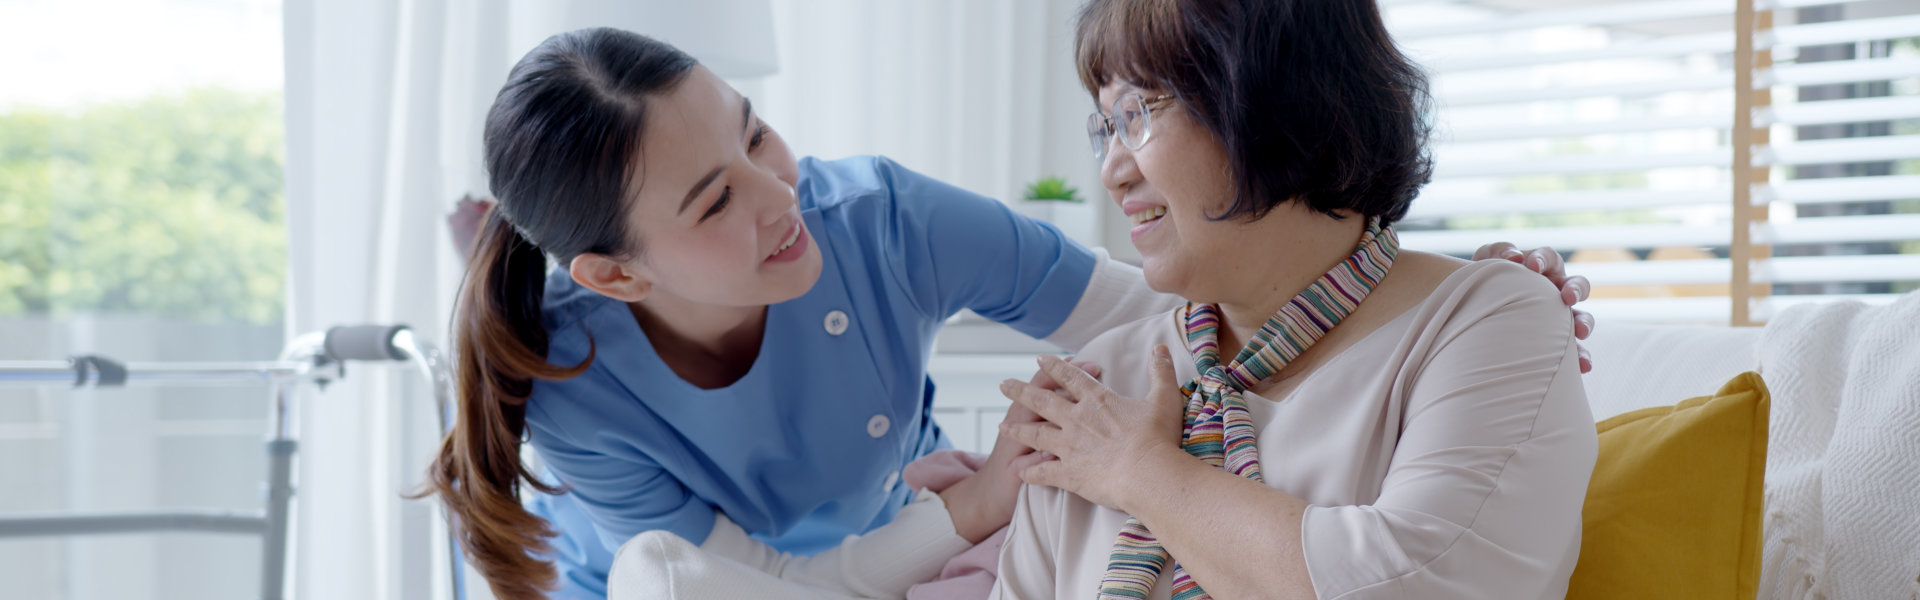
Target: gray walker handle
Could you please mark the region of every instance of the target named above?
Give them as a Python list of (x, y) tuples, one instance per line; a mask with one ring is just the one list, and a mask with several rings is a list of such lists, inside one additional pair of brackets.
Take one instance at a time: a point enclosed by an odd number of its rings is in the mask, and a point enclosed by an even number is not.
[(325, 333), (323, 345), (326, 356), (337, 361), (357, 360), (368, 361), (404, 361), (409, 359), (409, 355), (395, 344), (395, 339), (398, 334), (409, 329), (407, 325), (356, 325), (331, 327)]

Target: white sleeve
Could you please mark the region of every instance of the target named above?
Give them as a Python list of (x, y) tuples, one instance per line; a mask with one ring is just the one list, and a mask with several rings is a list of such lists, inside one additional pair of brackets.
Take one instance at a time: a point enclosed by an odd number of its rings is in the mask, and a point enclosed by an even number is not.
[[(785, 581), (836, 594), (862, 598), (902, 598), (911, 586), (933, 579), (947, 561), (972, 546), (954, 530), (950, 514), (937, 494), (923, 490), (886, 525), (862, 535), (848, 537), (837, 547), (808, 557), (786, 554), (748, 536), (746, 532), (723, 515), (716, 515), (715, 527), (698, 550), (705, 554), (725, 559)], [(621, 557), (616, 558), (610, 582), (623, 570), (623, 563), (645, 560), (640, 552), (628, 553), (623, 545)]]
[(1120, 325), (1168, 311), (1184, 303), (1178, 296), (1156, 292), (1145, 283), (1143, 272), (1138, 267), (1112, 259), (1104, 248), (1094, 248), (1097, 262), (1084, 292), (1068, 317), (1045, 341), (1076, 352), (1093, 338)]

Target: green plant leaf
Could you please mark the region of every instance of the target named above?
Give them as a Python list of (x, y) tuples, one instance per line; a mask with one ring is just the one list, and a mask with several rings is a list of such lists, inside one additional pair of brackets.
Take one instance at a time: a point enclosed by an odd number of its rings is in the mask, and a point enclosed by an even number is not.
[(1032, 201), (1048, 201), (1081, 202), (1077, 188), (1070, 187), (1064, 178), (1056, 177), (1048, 177), (1037, 180), (1026, 187), (1026, 199)]

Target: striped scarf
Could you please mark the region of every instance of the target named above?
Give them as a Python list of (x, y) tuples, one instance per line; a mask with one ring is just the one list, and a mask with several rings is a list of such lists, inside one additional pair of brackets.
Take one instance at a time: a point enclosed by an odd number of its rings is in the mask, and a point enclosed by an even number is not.
[[(1355, 253), (1310, 285), (1267, 321), (1230, 364), (1221, 365), (1218, 343), (1219, 314), (1216, 306), (1188, 304), (1183, 312), (1188, 347), (1192, 353), (1200, 376), (1181, 388), (1187, 399), (1182, 449), (1214, 466), (1256, 481), (1262, 481), (1254, 427), (1242, 392), (1278, 372), (1351, 313), (1387, 273), (1398, 250), (1397, 235), (1371, 218)], [(1145, 599), (1170, 559), (1166, 551), (1138, 519), (1130, 516), (1115, 544), (1098, 595), (1099, 600)], [(1211, 599), (1180, 565), (1175, 565), (1172, 594), (1174, 600)]]

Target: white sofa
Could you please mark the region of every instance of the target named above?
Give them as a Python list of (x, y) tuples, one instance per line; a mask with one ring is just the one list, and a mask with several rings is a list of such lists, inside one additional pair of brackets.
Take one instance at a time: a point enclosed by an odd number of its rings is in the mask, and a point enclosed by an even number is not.
[(1596, 421), (1640, 408), (1673, 404), (1683, 399), (1711, 394), (1736, 374), (1758, 369), (1757, 345), (1762, 329), (1757, 327), (1658, 326), (1603, 322), (1585, 342), (1593, 357), (1594, 369), (1583, 377)]

